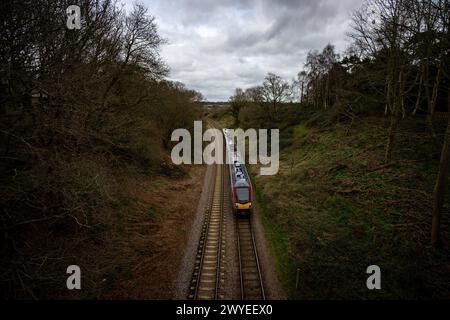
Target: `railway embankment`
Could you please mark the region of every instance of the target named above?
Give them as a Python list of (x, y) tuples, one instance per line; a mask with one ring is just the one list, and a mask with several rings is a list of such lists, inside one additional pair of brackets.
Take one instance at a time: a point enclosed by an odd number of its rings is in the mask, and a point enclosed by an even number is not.
[[(256, 196), (270, 250), (273, 254), (278, 275), (290, 299), (323, 299), (340, 297), (345, 299), (410, 298), (450, 297), (449, 288), (445, 283), (450, 263), (449, 251), (434, 251), (429, 244), (432, 196), (439, 155), (424, 121), (420, 117), (405, 119), (398, 129), (392, 161), (384, 163), (385, 130), (389, 122), (368, 117), (359, 119), (357, 123), (336, 123), (325, 125), (310, 125), (303, 123), (285, 126), (280, 133), (280, 172), (274, 176), (257, 176), (257, 168), (251, 167)], [(366, 283), (367, 277), (366, 270), (369, 265), (379, 265), (382, 271), (382, 290), (367, 291)], [(445, 215), (442, 232), (448, 234), (450, 230), (449, 215)], [(445, 207), (448, 213), (450, 204), (446, 202)]]

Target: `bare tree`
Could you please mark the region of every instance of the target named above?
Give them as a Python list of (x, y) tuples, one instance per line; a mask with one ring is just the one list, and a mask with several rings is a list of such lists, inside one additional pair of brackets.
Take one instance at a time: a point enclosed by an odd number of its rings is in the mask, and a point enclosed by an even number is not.
[(119, 67), (112, 77), (103, 95), (103, 101), (102, 106), (105, 107), (106, 99), (111, 90), (116, 83), (123, 72), (129, 64), (143, 69), (149, 79), (160, 79), (168, 73), (168, 68), (159, 56), (159, 47), (167, 41), (159, 36), (157, 31), (157, 27), (154, 21), (154, 17), (148, 14), (148, 10), (143, 4), (135, 3), (132, 12), (124, 18), (123, 36), (122, 41), (123, 45), (121, 55), (122, 60)]
[(268, 107), (269, 118), (272, 120), (276, 120), (278, 117), (279, 108), (281, 103), (285, 102), (290, 96), (290, 87), (289, 83), (285, 81), (279, 76), (272, 73), (268, 73), (264, 80), (261, 90), (261, 94), (264, 100)]
[(385, 75), (385, 113), (390, 115), (390, 123), (385, 153), (385, 161), (388, 162), (391, 158), (396, 130), (398, 125), (399, 118), (401, 115), (405, 116), (405, 106), (404, 102), (405, 94), (405, 82), (407, 78), (406, 67), (408, 61), (408, 57), (407, 53), (410, 39), (407, 34), (408, 26), (410, 19), (405, 6), (406, 0), (374, 0), (372, 1), (367, 1), (363, 7), (354, 13), (352, 27), (353, 31), (350, 35), (354, 40), (355, 44), (365, 56), (383, 56), (386, 62), (384, 66), (379, 65), (383, 68)]
[(307, 75), (306, 71), (303, 70), (297, 74), (297, 78), (299, 89), (299, 96), (300, 94), (299, 101), (301, 103), (303, 103), (303, 100), (305, 95), (306, 83)]
[(431, 237), (431, 241), (434, 246), (439, 246), (441, 241), (440, 236), (440, 224), (442, 213), (443, 205), (447, 188), (448, 188), (448, 177), (450, 169), (450, 88), (449, 86), (448, 103), (448, 119), (447, 128), (445, 134), (442, 148), (438, 174), (436, 180), (433, 195), (432, 227)]
[(239, 122), (239, 114), (241, 109), (245, 106), (247, 102), (247, 98), (245, 92), (240, 88), (236, 88), (235, 91), (234, 95), (230, 97), (229, 102), (230, 100), (230, 107), (231, 115), (232, 115), (237, 125)]
[[(447, 97), (447, 103), (448, 121), (442, 147), (438, 174), (436, 180), (433, 195), (432, 229), (431, 236), (431, 241), (434, 246), (437, 246), (441, 244), (440, 233), (440, 224), (442, 213), (443, 205), (448, 185), (448, 179), (450, 168), (450, 85), (449, 85)], [(447, 53), (450, 45), (450, 2), (447, 0), (439, 2), (439, 13), (442, 23), (442, 31), (443, 29), (441, 40), (444, 48), (447, 48)], [(448, 54), (442, 57), (443, 61), (442, 64), (447, 64), (448, 66), (449, 60)], [(443, 69), (443, 75), (449, 79), (448, 69)]]
[[(419, 70), (418, 75), (419, 79), (418, 92), (415, 106), (413, 114), (416, 114), (418, 110), (427, 112), (427, 123), (433, 138), (437, 141), (437, 137), (434, 129), (433, 118), (437, 101), (439, 88), (443, 77), (443, 60), (445, 53), (444, 41), (446, 20), (445, 19), (444, 8), (446, 1), (426, 0), (421, 1), (410, 1), (408, 8), (414, 18), (414, 24), (410, 31), (413, 33), (413, 38), (415, 46), (414, 56), (418, 59)], [(426, 99), (427, 109), (423, 110), (421, 107), (424, 98)]]
[(331, 93), (331, 77), (336, 77), (332, 73), (334, 67), (338, 61), (339, 57), (335, 52), (334, 46), (328, 43), (321, 52), (315, 50), (308, 53), (305, 66), (307, 71), (306, 77), (307, 81), (308, 94), (309, 98), (317, 108), (322, 107), (326, 109), (332, 104)]

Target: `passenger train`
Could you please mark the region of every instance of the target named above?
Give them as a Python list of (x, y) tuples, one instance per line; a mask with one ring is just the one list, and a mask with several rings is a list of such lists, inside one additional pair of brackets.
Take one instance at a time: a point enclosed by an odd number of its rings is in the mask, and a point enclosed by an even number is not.
[(252, 212), (252, 186), (251, 181), (245, 166), (245, 159), (242, 160), (240, 156), (231, 131), (227, 129), (222, 129), (225, 137), (226, 152), (227, 162), (229, 167), (232, 207), (235, 214), (241, 214), (239, 213), (248, 214)]

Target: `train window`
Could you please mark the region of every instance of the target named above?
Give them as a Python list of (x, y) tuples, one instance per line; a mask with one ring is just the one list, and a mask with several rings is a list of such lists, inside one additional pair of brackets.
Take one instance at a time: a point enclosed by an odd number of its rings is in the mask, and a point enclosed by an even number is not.
[(244, 202), (248, 202), (250, 200), (249, 197), (249, 189), (246, 187), (239, 187), (237, 188), (236, 189), (236, 196), (238, 201), (242, 203)]

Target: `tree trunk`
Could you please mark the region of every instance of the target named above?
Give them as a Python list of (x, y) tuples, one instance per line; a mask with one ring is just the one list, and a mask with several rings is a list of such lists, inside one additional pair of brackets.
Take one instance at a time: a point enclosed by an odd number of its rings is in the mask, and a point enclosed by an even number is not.
[(428, 106), (427, 123), (430, 130), (431, 135), (435, 143), (438, 144), (438, 138), (436, 133), (434, 129), (433, 119), (433, 115), (434, 115), (437, 97), (438, 94), (440, 73), (441, 73), (441, 63), (440, 63), (438, 71), (433, 87), (431, 95), (431, 97), (428, 97)]
[(388, 138), (385, 151), (385, 163), (387, 163), (391, 160), (394, 141), (396, 131), (398, 124), (398, 120), (397, 116), (393, 115), (391, 115), (390, 121), (390, 125), (389, 129)]
[(418, 92), (418, 94), (415, 106), (413, 113), (413, 115), (416, 115), (417, 112), (420, 107), (421, 100), (422, 96), (422, 92), (423, 76), (423, 70), (422, 72), (423, 67), (421, 67), (420, 76)]
[(441, 244), (440, 233), (440, 223), (444, 200), (447, 186), (448, 182), (448, 178), (450, 167), (450, 87), (449, 89), (448, 100), (449, 110), (447, 127), (442, 148), (438, 175), (437, 177), (433, 194), (433, 201), (432, 224), (431, 241), (433, 246), (437, 247)]
[(304, 83), (302, 80), (301, 85), (301, 90), (300, 97), (300, 101), (301, 105), (303, 103), (304, 87)]

